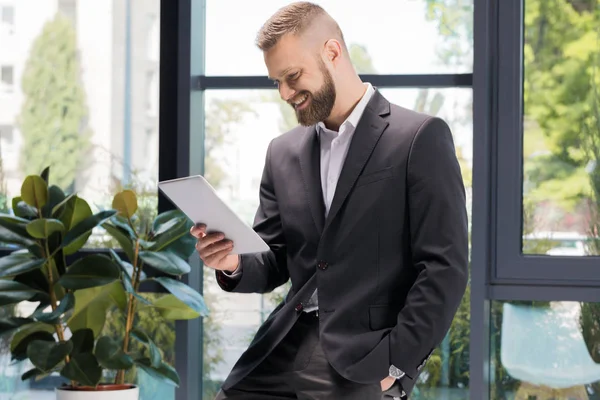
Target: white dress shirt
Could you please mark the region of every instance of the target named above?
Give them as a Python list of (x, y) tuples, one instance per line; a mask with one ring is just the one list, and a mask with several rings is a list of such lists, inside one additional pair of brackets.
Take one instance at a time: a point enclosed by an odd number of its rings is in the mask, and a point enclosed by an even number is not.
[[(346, 158), (353, 135), (367, 105), (375, 91), (373, 87), (370, 83), (365, 83), (365, 93), (344, 122), (340, 125), (339, 132), (327, 128), (323, 122), (317, 123), (317, 133), (319, 138), (320, 144), (321, 184), (323, 197), (325, 208), (325, 219), (327, 218), (336, 189), (339, 177)], [(318, 304), (317, 289), (315, 291), (304, 308), (304, 312), (310, 312), (318, 309)]]

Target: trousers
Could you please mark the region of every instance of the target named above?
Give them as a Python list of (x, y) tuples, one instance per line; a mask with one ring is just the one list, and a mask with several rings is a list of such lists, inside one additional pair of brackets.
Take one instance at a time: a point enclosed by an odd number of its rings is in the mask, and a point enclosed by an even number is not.
[(398, 381), (390, 389), (382, 392), (380, 384), (363, 384), (350, 381), (342, 377), (328, 362), (321, 346), (319, 338), (319, 322), (315, 312), (302, 314), (294, 326), (286, 336), (258, 367), (227, 391), (221, 390), (214, 400), (285, 400), (289, 399), (308, 400), (390, 400), (394, 399), (402, 400), (406, 398)]

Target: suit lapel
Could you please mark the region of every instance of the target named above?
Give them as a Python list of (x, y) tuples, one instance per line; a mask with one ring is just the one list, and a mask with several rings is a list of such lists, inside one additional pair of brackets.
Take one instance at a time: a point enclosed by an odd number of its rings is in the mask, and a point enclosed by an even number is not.
[(339, 211), (357, 180), (373, 151), (388, 123), (382, 116), (389, 114), (390, 106), (388, 101), (376, 90), (364, 112), (353, 135), (351, 143), (337, 184), (336, 189), (330, 210), (326, 220), (324, 230), (328, 227)]
[(321, 235), (324, 225), (325, 215), (325, 207), (323, 201), (320, 168), (320, 145), (317, 133), (314, 126), (307, 129), (301, 145), (299, 160), (304, 184), (307, 194), (309, 207), (316, 227), (319, 235)]

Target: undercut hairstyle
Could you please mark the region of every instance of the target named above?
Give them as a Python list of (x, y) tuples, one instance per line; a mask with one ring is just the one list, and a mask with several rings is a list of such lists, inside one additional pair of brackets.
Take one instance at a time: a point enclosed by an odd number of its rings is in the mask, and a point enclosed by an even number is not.
[[(315, 19), (324, 16), (329, 16), (327, 12), (320, 6), (311, 2), (302, 1), (295, 2), (281, 8), (266, 21), (257, 34), (256, 45), (263, 51), (267, 51), (274, 47), (283, 36), (287, 34), (300, 35), (308, 28)], [(335, 25), (335, 29), (341, 41), (342, 47), (345, 47), (343, 35), (339, 26), (332, 18), (331, 20)]]

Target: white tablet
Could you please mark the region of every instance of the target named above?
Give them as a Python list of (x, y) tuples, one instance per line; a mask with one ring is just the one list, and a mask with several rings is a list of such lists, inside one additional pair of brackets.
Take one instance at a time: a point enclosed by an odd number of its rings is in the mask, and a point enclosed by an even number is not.
[(214, 189), (203, 176), (199, 175), (159, 182), (158, 187), (173, 204), (184, 213), (195, 223), (204, 223), (207, 227), (207, 232), (223, 232), (226, 238), (233, 241), (233, 246), (232, 254), (241, 254), (261, 252), (269, 250), (268, 246), (256, 232), (229, 208), (227, 204), (221, 200)]

